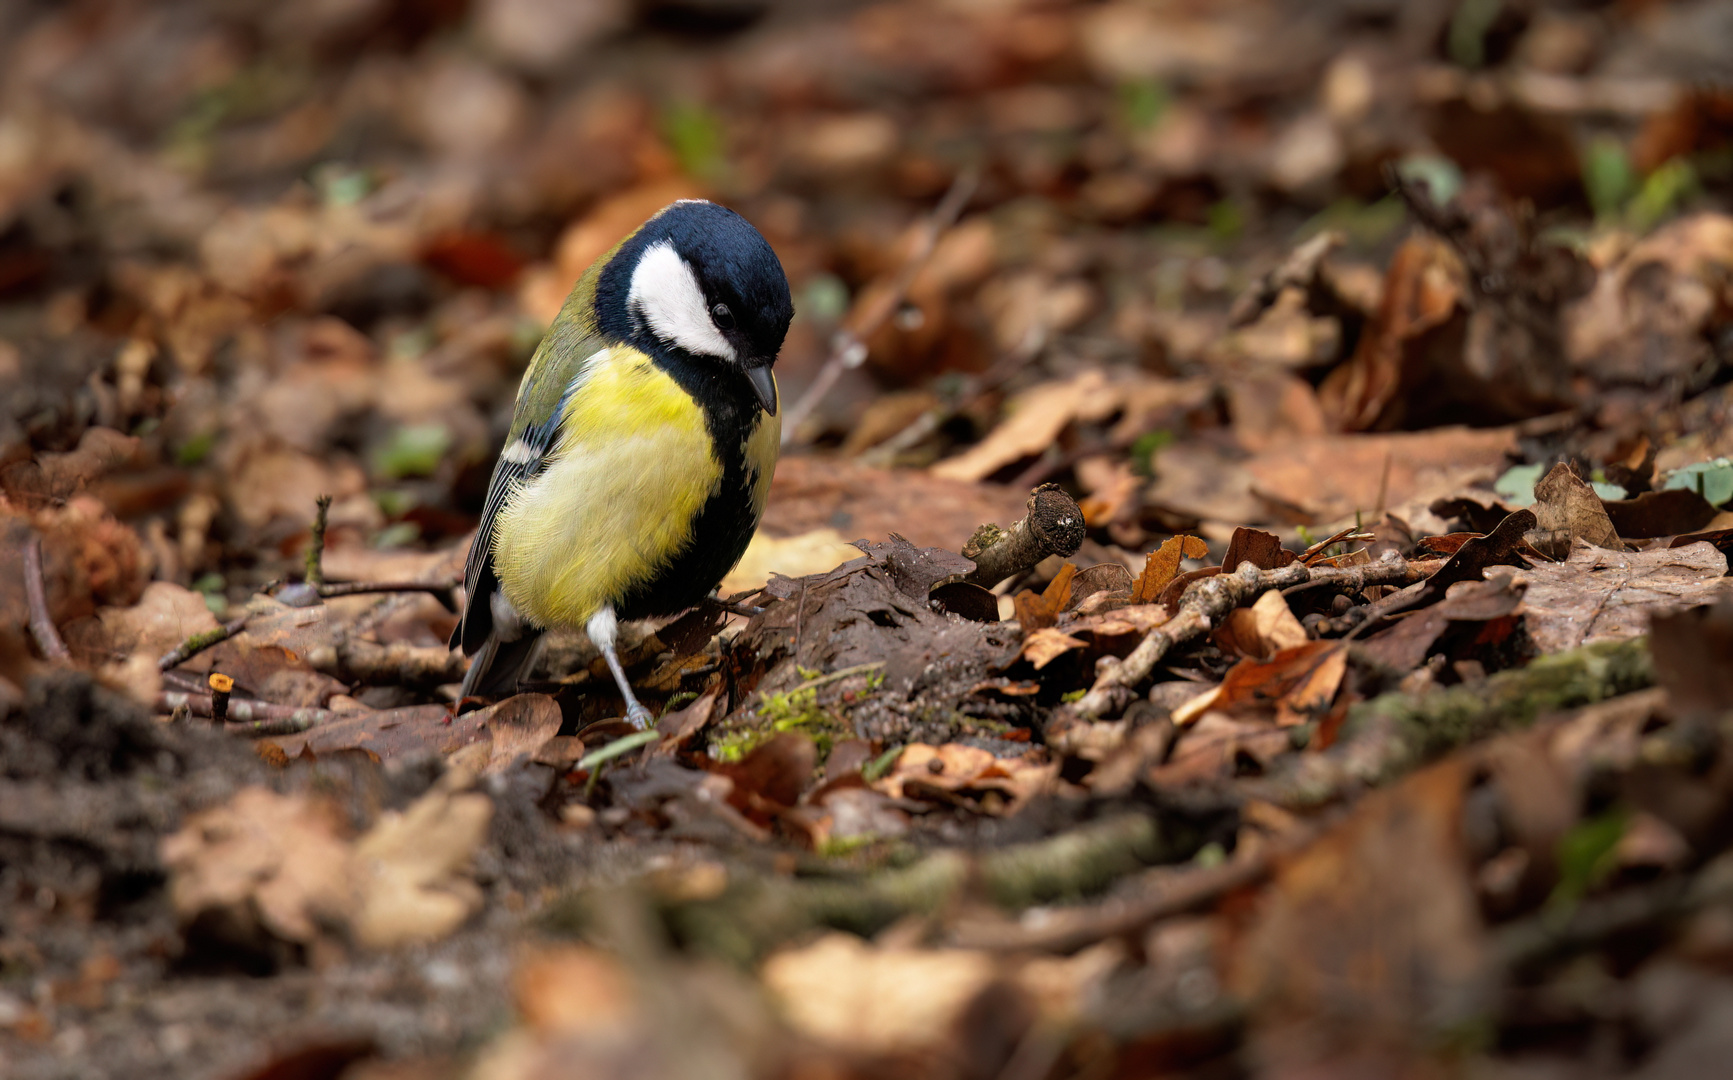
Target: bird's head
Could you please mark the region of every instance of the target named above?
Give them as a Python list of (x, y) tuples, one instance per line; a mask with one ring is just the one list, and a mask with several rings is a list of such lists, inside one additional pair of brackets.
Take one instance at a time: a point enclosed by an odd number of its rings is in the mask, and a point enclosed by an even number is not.
[(749, 383), (762, 408), (773, 416), (777, 410), (776, 386), (771, 371), (794, 312), (783, 268), (769, 244), (751, 224), (733, 211), (703, 200), (680, 200), (661, 210), (607, 256), (596, 279), (595, 310), (598, 328), (606, 335), (653, 353), (684, 355), (699, 363), (717, 365)]

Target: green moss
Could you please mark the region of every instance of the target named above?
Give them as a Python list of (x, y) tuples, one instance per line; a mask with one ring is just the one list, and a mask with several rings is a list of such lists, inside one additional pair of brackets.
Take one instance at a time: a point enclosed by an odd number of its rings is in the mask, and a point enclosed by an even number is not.
[[(726, 762), (738, 762), (774, 735), (786, 732), (797, 732), (811, 738), (817, 747), (820, 764), (824, 761), (838, 740), (853, 736), (853, 726), (847, 715), (847, 709), (877, 692), (883, 686), (882, 664), (873, 664), (826, 674), (800, 667), (795, 668), (805, 681), (785, 692), (764, 695), (751, 717), (740, 724), (717, 734), (711, 741), (711, 756)], [(852, 676), (865, 676), (864, 688), (829, 701), (820, 701), (820, 690)]]

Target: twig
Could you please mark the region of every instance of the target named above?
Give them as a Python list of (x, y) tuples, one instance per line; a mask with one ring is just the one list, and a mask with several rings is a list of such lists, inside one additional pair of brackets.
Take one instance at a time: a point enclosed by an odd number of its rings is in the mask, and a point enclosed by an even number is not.
[(42, 560), (40, 537), (32, 533), (25, 546), (23, 564), (24, 581), (28, 610), (28, 625), (33, 638), (45, 658), (54, 663), (70, 661), (70, 654), (59, 634), (48, 610)]
[[(1117, 887), (1110, 898), (1089, 907), (1053, 909), (1038, 923), (990, 921), (964, 922), (950, 934), (948, 943), (963, 948), (1015, 951), (1035, 950), (1070, 953), (1104, 939), (1133, 933), (1161, 919), (1204, 908), (1231, 892), (1260, 882), (1273, 870), (1276, 855), (1298, 849), (1303, 843), (1282, 843), (1280, 852), (1265, 848), (1255, 856), (1205, 868), (1156, 867), (1143, 872), (1128, 897)], [(1312, 830), (1304, 830), (1306, 840), (1312, 839)]]
[(332, 503), (332, 495), (319, 495), (316, 501), (316, 514), (312, 527), (310, 545), (305, 557), (305, 583), (316, 588), (321, 587), (324, 583), (322, 571), (322, 557), (328, 521), (329, 509)]
[(1121, 661), (1103, 659), (1094, 685), (1075, 707), (1078, 715), (1092, 719), (1102, 717), (1124, 707), (1133, 688), (1143, 681), (1172, 649), (1200, 637), (1218, 624), (1232, 609), (1249, 603), (1266, 591), (1326, 579), (1341, 588), (1355, 590), (1372, 585), (1411, 584), (1427, 577), (1442, 565), (1441, 561), (1411, 562), (1394, 557), (1375, 564), (1351, 567), (1310, 567), (1297, 562), (1276, 570), (1262, 570), (1246, 562), (1236, 571), (1206, 578), (1186, 588), (1175, 617), (1150, 632), (1131, 654)]
[(199, 653), (234, 636), (244, 630), (251, 616), (243, 615), (211, 630), (192, 635), (158, 660), (158, 669), (165, 672), (180, 665)]
[(1029, 570), (1050, 555), (1069, 556), (1077, 551), (1086, 534), (1083, 514), (1075, 501), (1055, 484), (1044, 484), (1034, 490), (1026, 503), (1026, 515), (1007, 530), (991, 525), (982, 525), (964, 546), (961, 553), (976, 563), (976, 569), (962, 579), (987, 589), (1012, 576)]
[(314, 646), (305, 653), (307, 661), (315, 670), (344, 682), (371, 685), (403, 685), (429, 687), (462, 681), (467, 659), (460, 654), (438, 646), (418, 646), (403, 642), (380, 644), (348, 637), (332, 643)]
[[(259, 736), (298, 733), (330, 721), (337, 715), (329, 710), (282, 705), (248, 699), (231, 698), (228, 703), (225, 730)], [(209, 718), (213, 717), (213, 701), (211, 695), (167, 690), (158, 695), (156, 708), (167, 713), (185, 706), (194, 715)]]
[(861, 367), (867, 356), (866, 340), (895, 313), (943, 234), (957, 220), (979, 183), (979, 172), (971, 168), (960, 173), (924, 225), (913, 250), (900, 268), (889, 290), (879, 295), (871, 307), (857, 310), (851, 324), (840, 328), (833, 337), (830, 353), (815, 379), (802, 396), (788, 411), (782, 430), (782, 441), (785, 446), (792, 442), (803, 423), (846, 370)]
[(379, 593), (425, 593), (435, 596), (448, 611), (455, 612), (457, 608), (453, 594), (459, 583), (455, 582), (344, 582), (340, 583), (323, 583), (316, 586), (318, 596), (322, 599)]

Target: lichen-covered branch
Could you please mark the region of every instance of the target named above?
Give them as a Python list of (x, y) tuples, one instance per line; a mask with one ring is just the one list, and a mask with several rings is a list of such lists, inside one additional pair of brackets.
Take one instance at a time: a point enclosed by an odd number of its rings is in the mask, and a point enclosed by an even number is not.
[(158, 660), (158, 671), (169, 671), (201, 652), (231, 638), (245, 629), (251, 616), (243, 615), (211, 630), (201, 632), (190, 636), (179, 645)]
[(1354, 706), (1337, 744), (1324, 754), (1297, 755), (1283, 770), (1264, 781), (1246, 784), (1258, 797), (1290, 809), (1323, 805), (1354, 791), (1385, 782), (1438, 756), (1493, 734), (1525, 728), (1542, 714), (1577, 708), (1646, 689), (1654, 684), (1655, 675), (1646, 637), (1620, 641), (1600, 642), (1561, 653), (1538, 657), (1525, 667), (1501, 672), (1477, 683), (1412, 693), (1392, 692)]
[(977, 568), (963, 579), (988, 589), (1011, 576), (1027, 571), (1049, 556), (1069, 557), (1077, 551), (1086, 533), (1083, 514), (1074, 500), (1054, 484), (1043, 484), (1032, 492), (1026, 506), (1026, 515), (1007, 530), (993, 525), (981, 526), (960, 553), (975, 562)]
[[(1202, 844), (1202, 836), (1192, 829), (1166, 830), (1158, 819), (1144, 815), (1127, 815), (1096, 822), (1045, 840), (976, 853), (952, 850), (932, 854), (909, 866), (865, 875), (819, 880), (737, 872), (722, 894), (702, 899), (662, 898), (663, 918), (677, 937), (708, 952), (746, 963), (780, 943), (821, 925), (870, 935), (906, 915), (932, 913), (972, 890), (1013, 911), (1038, 903), (1088, 895), (1149, 864), (1187, 859)], [(574, 933), (587, 922), (584, 896), (553, 905), (548, 917), (552, 927)]]

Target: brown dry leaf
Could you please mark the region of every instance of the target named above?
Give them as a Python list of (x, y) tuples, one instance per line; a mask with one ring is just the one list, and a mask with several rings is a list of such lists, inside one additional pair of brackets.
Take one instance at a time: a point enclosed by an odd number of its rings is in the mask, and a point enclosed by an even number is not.
[(1308, 639), (1308, 635), (1280, 592), (1272, 590), (1261, 595), (1250, 608), (1237, 608), (1228, 614), (1221, 635), (1227, 640), (1223, 648), (1250, 658), (1267, 658), (1281, 650), (1303, 645)]
[(919, 797), (922, 792), (964, 793), (996, 791), (1017, 802), (1049, 786), (1057, 774), (1057, 764), (1038, 760), (1035, 752), (1016, 758), (998, 758), (985, 749), (952, 743), (936, 746), (913, 742), (905, 747), (892, 770), (871, 786), (892, 798)]
[(42, 542), (43, 569), (49, 610), (57, 624), (93, 613), (98, 605), (131, 606), (137, 602), (150, 578), (150, 560), (136, 531), (110, 514), (104, 505), (89, 495), (78, 495), (59, 507), (39, 511), (34, 517)]
[[(1332, 641), (1309, 641), (1277, 652), (1267, 660), (1243, 659), (1230, 669), (1221, 684), (1175, 709), (1172, 718), (1176, 725), (1190, 724), (1208, 711), (1267, 713), (1274, 708), (1279, 724), (1298, 724), (1309, 717), (1300, 714), (1320, 712), (1332, 700), (1345, 672), (1345, 644)], [(1284, 709), (1282, 704), (1291, 696), (1296, 696), (1293, 704)]]
[(1651, 646), (1658, 682), (1667, 689), (1671, 708), (1688, 715), (1713, 715), (1733, 700), (1733, 601), (1725, 596), (1719, 603), (1655, 615), (1651, 624)]
[(1286, 1024), (1306, 1025), (1314, 1054), (1341, 1038), (1358, 1047), (1368, 1038), (1404, 1040), (1447, 1028), (1484, 1008), (1486, 937), (1459, 836), (1472, 763), (1456, 757), (1365, 797), (1354, 814), (1278, 871), (1237, 958), (1232, 977), (1236, 990), (1254, 1004), (1262, 1038), (1282, 1038)]
[(1565, 462), (1554, 465), (1544, 478), (1535, 485), (1536, 504), (1534, 508), (1538, 528), (1549, 531), (1558, 530), (1567, 531), (1571, 536), (1598, 547), (1614, 551), (1624, 551), (1625, 547), (1615, 530), (1600, 497)]
[(903, 1052), (942, 1043), (950, 1038), (965, 1009), (997, 976), (997, 964), (990, 953), (970, 950), (880, 949), (849, 934), (831, 933), (806, 946), (777, 953), (765, 963), (760, 976), (793, 1028), (807, 1037), (864, 1052)]
[(1098, 456), (1084, 459), (1076, 467), (1078, 481), (1090, 494), (1079, 503), (1087, 524), (1093, 527), (1103, 527), (1113, 522), (1126, 519), (1136, 510), (1136, 496), (1146, 481), (1135, 473), (1127, 461)]
[(461, 777), (450, 773), (402, 813), (388, 812), (354, 844), (352, 873), (362, 896), (352, 927), (357, 941), (368, 947), (385, 948), (436, 940), (450, 934), (483, 904), (481, 891), (467, 875), (467, 866), (486, 837), (494, 806), (486, 795), (459, 790)]
[(1263, 530), (1238, 526), (1231, 536), (1221, 565), (1224, 573), (1231, 573), (1244, 563), (1249, 562), (1261, 569), (1278, 569), (1292, 563), (1298, 558), (1297, 554), (1286, 549), (1277, 535)]
[(1110, 375), (1092, 368), (1068, 380), (1043, 383), (1021, 392), (1006, 404), (1007, 418), (981, 442), (957, 456), (935, 464), (929, 472), (935, 477), (976, 482), (1019, 460), (1046, 452), (1073, 421), (1101, 421), (1122, 414), (1107, 437), (1116, 445), (1126, 445), (1152, 427), (1162, 416), (1195, 408), (1207, 400), (1212, 388), (1203, 380), (1169, 380), (1136, 373)]
[(304, 795), (281, 795), (260, 787), (246, 787), (225, 804), (197, 814), (162, 843), (162, 859), (170, 875), (169, 896), (178, 918), (186, 925), (203, 916), (221, 916), (250, 931), (306, 945), (322, 935), (322, 925), (347, 921), (360, 906), (360, 887), (351, 874), (350, 847), (340, 810), (327, 800)]
[(1357, 512), (1371, 519), (1380, 509), (1454, 493), (1466, 480), (1481, 476), (1490, 481), (1503, 469), (1507, 451), (1516, 449), (1516, 432), (1511, 428), (1483, 429), (1445, 427), (1425, 431), (1370, 435), (1336, 435), (1296, 441), (1256, 456), (1243, 464), (1253, 479), (1253, 491), (1275, 507), (1290, 507), (1310, 523), (1348, 519)]
[(1083, 613), (1096, 613), (1111, 607), (1130, 603), (1134, 581), (1129, 570), (1122, 564), (1115, 562), (1094, 564), (1079, 571), (1072, 577), (1065, 610)]
[(13, 463), (0, 470), (0, 488), (16, 508), (32, 509), (63, 502), (112, 470), (139, 458), (141, 440), (109, 428), (94, 426), (85, 430), (74, 450), (64, 453), (43, 453), (31, 460)]
[(1427, 233), (1409, 237), (1397, 250), (1388, 268), (1381, 307), (1363, 333), (1352, 358), (1328, 374), (1318, 392), (1325, 412), (1337, 430), (1364, 431), (1393, 426), (1388, 420), (1401, 412), (1408, 379), (1415, 364), (1411, 357), (1427, 334), (1458, 317), (1463, 292), (1461, 260), (1445, 241)]
[(1718, 511), (1694, 490), (1668, 489), (1659, 491), (1646, 491), (1632, 499), (1603, 501), (1603, 505), (1617, 535), (1624, 539), (1645, 539), (1689, 534), (1710, 526)]
[(1085, 647), (1087, 643), (1056, 628), (1046, 627), (1030, 633), (1023, 644), (1021, 656), (1032, 663), (1035, 669), (1040, 670), (1059, 656), (1071, 650)]
[(252, 527), (263, 526), (277, 516), (304, 523), (312, 523), (318, 497), (329, 495), (339, 498), (366, 492), (366, 479), (359, 467), (349, 462), (324, 460), (295, 450), (278, 449), (246, 454), (227, 477), (227, 493), (230, 504), (243, 524)]
[(1571, 308), (1566, 319), (1566, 351), (1573, 364), (1601, 384), (1620, 383), (1653, 386), (1696, 370), (1710, 358), (1709, 329), (1726, 304), (1725, 284), (1733, 266), (1733, 217), (1708, 211), (1668, 223), (1634, 245), (1618, 263), (1601, 274), (1592, 292)]
[(847, 541), (833, 528), (827, 527), (793, 536), (778, 537), (761, 530), (755, 534), (740, 561), (721, 582), (720, 591), (723, 596), (763, 587), (773, 574), (794, 578), (823, 573), (860, 556), (860, 551)]
[(1258, 453), (1281, 445), (1293, 439), (1324, 435), (1330, 429), (1314, 388), (1302, 378), (1280, 372), (1260, 372), (1231, 380), (1226, 387), (1229, 411), (1237, 441), (1249, 452)]
[(1715, 602), (1728, 594), (1727, 557), (1709, 543), (1696, 543), (1685, 547), (1638, 552), (1618, 552), (1578, 545), (1565, 563), (1538, 565), (1522, 573), (1529, 586), (1523, 600), (1527, 630), (1541, 653), (1551, 654), (1596, 641), (1626, 639), (1646, 633), (1651, 615), (1674, 607)]
[(176, 647), (190, 636), (216, 629), (219, 624), (200, 594), (168, 582), (156, 581), (147, 585), (138, 603), (130, 607), (104, 607), (99, 609), (94, 620), (67, 628), (68, 645), (78, 650), (111, 658), (122, 658), (138, 653), (148, 654), (153, 661)]
[(658, 178), (600, 200), (585, 216), (569, 225), (556, 244), (552, 265), (533, 268), (525, 274), (518, 294), (521, 310), (544, 326), (553, 322), (572, 287), (589, 265), (658, 210), (678, 199), (704, 197), (705, 193), (688, 178)]
[(1090, 369), (1070, 380), (1042, 383), (1017, 395), (1006, 404), (1006, 419), (980, 442), (963, 453), (934, 465), (929, 472), (936, 477), (964, 481), (980, 481), (1004, 466), (1044, 452), (1055, 443), (1066, 427), (1082, 413), (1087, 403), (1108, 391), (1108, 380), (1100, 370)]
[(1066, 563), (1039, 596), (1031, 590), (1021, 590), (1013, 599), (1016, 617), (1026, 633), (1053, 625), (1070, 600), (1072, 578), (1078, 571), (1074, 564)]
[(513, 997), (525, 1024), (538, 1034), (603, 1036), (633, 1026), (640, 1015), (634, 978), (618, 957), (594, 948), (575, 945), (550, 945), (545, 943), (523, 953), (513, 977)]
[(1181, 561), (1185, 558), (1200, 559), (1208, 555), (1207, 543), (1195, 537), (1180, 535), (1171, 537), (1148, 556), (1144, 569), (1137, 579), (1133, 588), (1131, 602), (1136, 605), (1153, 603), (1178, 574)]
[[(1511, 618), (1520, 612), (1522, 599), (1528, 583), (1510, 570), (1494, 571), (1487, 581), (1461, 581), (1449, 586), (1445, 599), (1399, 619), (1395, 626), (1372, 635), (1363, 644), (1364, 655), (1398, 672), (1406, 672), (1420, 665), (1453, 621), (1486, 622)], [(1503, 641), (1496, 633), (1493, 639)]]
[(448, 756), (474, 744), (489, 744), (489, 751), (478, 766), (494, 772), (507, 767), (518, 754), (533, 754), (559, 727), (560, 709), (551, 697), (538, 694), (516, 695), (489, 707), (453, 717), (449, 707), (441, 705), (417, 705), (357, 714), (323, 724), (302, 735), (285, 736), (275, 740), (291, 753), (305, 746), (319, 755), (342, 750), (362, 750), (383, 761), (429, 752)]
[(778, 465), (760, 534), (785, 538), (828, 528), (847, 538), (881, 538), (897, 531), (917, 546), (960, 550), (981, 524), (994, 521), (1008, 526), (1024, 515), (1028, 492), (1001, 486), (944, 480), (919, 470), (885, 470), (842, 459), (804, 456), (784, 458)]

